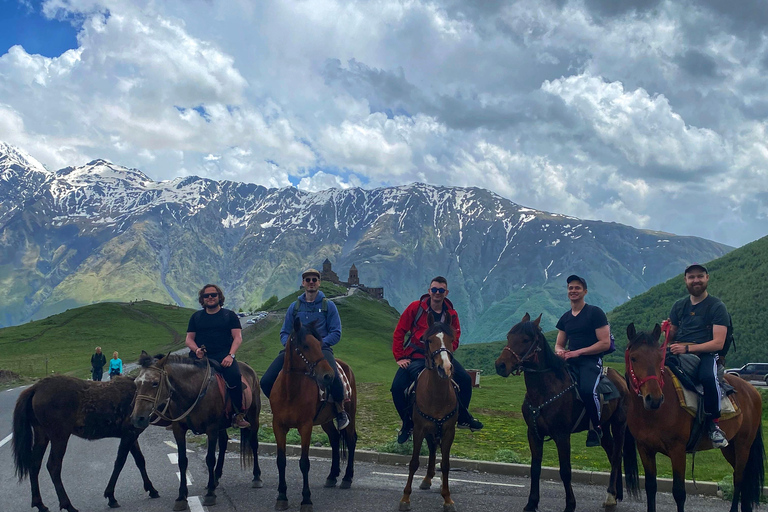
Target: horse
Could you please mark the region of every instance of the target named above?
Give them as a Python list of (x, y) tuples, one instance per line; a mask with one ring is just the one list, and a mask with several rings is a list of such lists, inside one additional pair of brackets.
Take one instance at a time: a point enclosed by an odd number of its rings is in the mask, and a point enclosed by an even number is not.
[[(566, 494), (565, 512), (574, 512), (576, 504), (571, 482), (570, 439), (572, 432), (580, 432), (589, 428), (589, 420), (585, 414), (584, 407), (577, 394), (576, 384), (569, 373), (565, 361), (556, 355), (543, 335), (540, 325), (541, 315), (533, 322), (527, 312), (520, 322), (512, 327), (507, 335), (507, 342), (495, 364), (497, 374), (507, 378), (512, 372), (524, 374), (526, 393), (522, 407), (522, 412), (527, 425), (527, 434), (531, 457), (531, 486), (525, 511), (537, 510), (540, 498), (540, 480), (544, 441), (548, 435), (554, 441), (557, 448), (560, 467), (560, 475)], [(627, 416), (628, 387), (619, 373), (609, 368), (606, 376), (617, 388), (620, 397), (610, 400), (602, 406), (601, 424), (604, 434), (600, 443), (608, 457), (611, 469), (606, 498), (603, 507), (614, 508), (623, 498), (622, 469), (622, 458)]]
[(276, 511), (288, 509), (287, 486), (285, 477), (286, 463), (286, 435), (291, 428), (297, 428), (301, 438), (301, 455), (299, 464), (303, 477), (301, 512), (312, 512), (313, 508), (308, 480), (310, 467), (309, 450), (313, 425), (320, 425), (327, 434), (332, 448), (332, 465), (324, 487), (335, 487), (340, 471), (340, 444), (342, 453), (348, 452), (345, 475), (340, 486), (343, 490), (351, 487), (354, 471), (354, 459), (357, 436), (355, 428), (357, 401), (356, 381), (350, 367), (339, 359), (335, 359), (348, 378), (351, 391), (350, 401), (343, 404), (350, 419), (350, 424), (340, 432), (334, 426), (335, 409), (326, 402), (321, 402), (318, 385), (329, 387), (334, 378), (334, 372), (322, 353), (321, 337), (313, 324), (303, 325), (298, 317), (294, 319), (292, 331), (286, 343), (283, 367), (276, 379), (269, 397), (273, 418), (273, 427), (277, 448), (276, 461), (279, 473), (278, 495), (275, 506)]
[(119, 438), (120, 442), (112, 474), (104, 493), (111, 508), (120, 507), (114, 495), (116, 482), (130, 452), (141, 474), (145, 490), (152, 499), (160, 497), (147, 475), (145, 460), (137, 440), (143, 429), (133, 427), (129, 420), (136, 387), (132, 379), (125, 377), (118, 378), (108, 383), (88, 381), (68, 376), (56, 375), (42, 379), (22, 392), (16, 402), (13, 417), (13, 454), (16, 474), (21, 481), (28, 476), (31, 484), (32, 507), (37, 507), (39, 512), (48, 512), (41, 498), (38, 478), (43, 458), (49, 442), (51, 447), (47, 468), (57, 493), (60, 509), (65, 509), (69, 512), (77, 512), (66, 493), (61, 479), (62, 463), (70, 436), (75, 435), (84, 439), (91, 440), (113, 437)]
[(449, 491), (450, 451), (455, 435), (455, 430), (458, 417), (458, 399), (451, 380), (453, 373), (452, 354), (452, 344), (456, 334), (449, 324), (434, 321), (431, 312), (428, 317), (428, 328), (422, 338), (425, 348), (425, 370), (418, 376), (413, 410), (413, 452), (409, 467), (409, 476), (399, 504), (399, 511), (410, 511), (410, 497), (412, 490), (412, 481), (420, 463), (419, 459), (422, 443), (426, 438), (429, 450), (427, 474), (420, 485), (420, 489), (429, 489), (435, 473), (436, 454), (437, 446), (440, 446), (442, 458), (441, 462), (442, 482), (441, 494), (444, 500), (443, 512), (455, 512), (456, 508)]
[[(141, 368), (136, 380), (136, 395), (135, 404), (130, 418), (134, 425), (144, 428), (149, 425), (152, 416), (166, 421), (171, 423), (178, 451), (178, 463), (180, 474), (179, 494), (174, 504), (174, 511), (186, 510), (188, 493), (186, 473), (188, 464), (186, 452), (186, 433), (188, 429), (198, 434), (204, 433), (208, 436), (206, 462), (209, 476), (203, 501), (204, 507), (216, 504), (215, 490), (222, 475), (225, 453), (228, 439), (226, 430), (231, 424), (226, 409), (225, 399), (217, 388), (216, 380), (211, 371), (212, 363), (207, 359), (194, 359), (184, 355), (151, 356), (143, 350), (139, 360)], [(251, 367), (244, 363), (238, 362), (242, 376), (251, 388), (251, 405), (245, 413), (251, 428), (241, 429), (240, 460), (243, 468), (253, 464), (252, 488), (262, 488), (261, 473), (258, 462), (258, 430), (261, 405), (258, 379)], [(219, 449), (218, 461), (216, 457), (217, 444)]]
[[(661, 329), (657, 323), (652, 333), (637, 332), (633, 322), (627, 328), (628, 343), (625, 354), (627, 377), (635, 394), (629, 399), (628, 422), (625, 451), (634, 458), (636, 445), (644, 468), (648, 512), (656, 511), (656, 453), (662, 453), (671, 459), (673, 473), (673, 495), (679, 512), (683, 512), (686, 495), (685, 488), (686, 446), (690, 436), (694, 418), (680, 406), (672, 378), (663, 378), (671, 372), (666, 366), (666, 342), (659, 348)], [(736, 389), (735, 397), (742, 413), (729, 419), (721, 419), (719, 424), (729, 441), (728, 446), (720, 450), (733, 468), (734, 493), (730, 510), (737, 512), (740, 500), (742, 512), (750, 512), (759, 502), (764, 481), (764, 451), (761, 419), (762, 403), (761, 396), (752, 385), (737, 377), (725, 375), (726, 381)], [(705, 434), (697, 444), (696, 451), (713, 449), (711, 442)], [(635, 461), (634, 472), (638, 468)]]

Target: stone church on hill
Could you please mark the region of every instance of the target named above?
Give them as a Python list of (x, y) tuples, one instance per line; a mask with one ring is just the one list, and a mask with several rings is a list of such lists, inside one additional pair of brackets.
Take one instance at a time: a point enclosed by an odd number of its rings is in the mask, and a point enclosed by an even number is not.
[(354, 264), (350, 267), (348, 281), (344, 282), (340, 281), (339, 277), (332, 269), (332, 263), (327, 259), (323, 262), (321, 274), (321, 280), (326, 281), (349, 288), (357, 288), (367, 293), (374, 298), (383, 299), (384, 297), (383, 287), (375, 288), (368, 287), (360, 283), (357, 269)]

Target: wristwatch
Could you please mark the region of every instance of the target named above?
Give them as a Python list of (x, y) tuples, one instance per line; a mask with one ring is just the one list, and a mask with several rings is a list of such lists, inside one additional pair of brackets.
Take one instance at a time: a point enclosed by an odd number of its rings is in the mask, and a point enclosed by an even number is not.
[(231, 353), (228, 355), (234, 360), (235, 358), (235, 354)]

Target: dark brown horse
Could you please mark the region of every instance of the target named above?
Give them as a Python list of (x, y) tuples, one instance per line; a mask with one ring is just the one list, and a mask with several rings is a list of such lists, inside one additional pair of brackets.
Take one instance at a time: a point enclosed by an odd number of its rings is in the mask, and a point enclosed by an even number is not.
[[(584, 411), (584, 407), (577, 394), (576, 386), (567, 369), (565, 362), (555, 354), (545, 338), (539, 326), (541, 315), (532, 323), (527, 312), (520, 322), (512, 327), (507, 336), (507, 343), (496, 363), (496, 373), (506, 378), (511, 372), (524, 373), (526, 393), (522, 408), (523, 415), (528, 427), (527, 433), (531, 456), (531, 484), (528, 502), (523, 510), (532, 511), (537, 509), (540, 497), (539, 485), (544, 441), (548, 437), (555, 441), (560, 467), (560, 476), (566, 492), (566, 512), (574, 512), (576, 503), (571, 483), (570, 438), (572, 432), (580, 432), (589, 428), (589, 420)], [(614, 369), (608, 369), (607, 376), (619, 391), (620, 396), (603, 405), (601, 413), (601, 424), (604, 434), (600, 443), (607, 454), (611, 467), (610, 479), (604, 507), (615, 507), (623, 497), (622, 472), (622, 451), (626, 429), (628, 390), (625, 380)]]
[[(636, 444), (644, 469), (648, 512), (656, 511), (656, 453), (662, 453), (671, 459), (673, 474), (673, 495), (679, 512), (683, 512), (686, 495), (685, 488), (686, 446), (690, 436), (694, 418), (680, 406), (669, 368), (665, 368), (666, 345), (659, 346), (661, 327), (657, 324), (651, 334), (636, 331), (633, 323), (627, 327), (628, 344), (626, 351), (627, 379), (632, 385), (634, 393), (629, 402), (627, 440), (624, 451), (634, 458)], [(726, 381), (736, 389), (735, 397), (742, 414), (719, 422), (729, 441), (728, 446), (721, 451), (734, 470), (733, 477), (734, 493), (730, 511), (736, 512), (740, 501), (742, 512), (749, 512), (759, 503), (764, 480), (764, 452), (761, 421), (762, 401), (760, 395), (751, 384), (737, 377), (726, 375)], [(703, 435), (696, 447), (696, 451), (713, 449), (709, 436)], [(631, 469), (627, 467), (627, 477), (629, 481)]]
[(427, 441), (429, 452), (427, 473), (421, 484), (420, 489), (429, 489), (435, 472), (437, 446), (440, 446), (442, 458), (441, 462), (442, 482), (441, 494), (444, 500), (443, 512), (455, 512), (456, 508), (449, 491), (450, 450), (455, 436), (455, 431), (458, 415), (458, 401), (451, 379), (453, 374), (452, 349), (455, 332), (449, 324), (434, 322), (431, 312), (428, 317), (429, 326), (422, 338), (425, 348), (425, 370), (418, 376), (415, 401), (413, 407), (413, 452), (409, 467), (409, 476), (399, 506), (400, 511), (410, 510), (410, 498), (414, 475), (419, 466), (419, 456), (423, 440)]
[(320, 402), (318, 385), (329, 387), (334, 377), (334, 372), (322, 353), (321, 336), (312, 324), (303, 326), (297, 317), (293, 325), (293, 330), (286, 344), (283, 368), (278, 375), (269, 397), (273, 416), (273, 428), (277, 446), (277, 465), (279, 473), (278, 495), (275, 506), (276, 511), (288, 509), (287, 486), (285, 477), (286, 463), (286, 435), (291, 428), (297, 428), (301, 438), (301, 448), (300, 467), (303, 477), (301, 512), (311, 512), (313, 508), (308, 480), (310, 467), (309, 450), (313, 425), (320, 425), (327, 434), (332, 448), (332, 464), (324, 487), (335, 487), (340, 471), (340, 447), (348, 452), (346, 472), (340, 487), (344, 489), (351, 487), (354, 471), (354, 459), (357, 436), (355, 428), (357, 398), (355, 377), (348, 365), (340, 360), (336, 360), (348, 377), (351, 390), (350, 401), (343, 404), (350, 419), (350, 424), (340, 432), (334, 427), (335, 408), (326, 402)]
[[(208, 441), (206, 461), (209, 474), (203, 505), (208, 506), (216, 504), (215, 490), (222, 475), (225, 453), (228, 441), (226, 430), (231, 424), (224, 399), (217, 388), (216, 379), (211, 376), (211, 367), (207, 359), (200, 360), (180, 355), (152, 357), (143, 350), (139, 361), (141, 369), (136, 379), (136, 398), (131, 419), (134, 425), (145, 428), (153, 415), (171, 423), (178, 450), (178, 463), (180, 474), (179, 494), (174, 506), (175, 511), (188, 509), (187, 499), (188, 493), (186, 474), (188, 463), (186, 452), (186, 433), (189, 429), (198, 434), (206, 433)], [(252, 425), (249, 429), (241, 429), (240, 457), (242, 466), (253, 464), (253, 474), (252, 487), (262, 487), (258, 462), (258, 436), (259, 416), (261, 405), (258, 379), (251, 367), (239, 361), (241, 374), (251, 389), (251, 406), (246, 412), (247, 421)], [(217, 444), (219, 449), (218, 462), (216, 456)]]
[(70, 512), (78, 512), (71, 503), (61, 480), (62, 462), (71, 434), (89, 440), (111, 437), (121, 438), (112, 474), (104, 494), (110, 507), (120, 507), (113, 493), (118, 477), (130, 451), (142, 476), (145, 491), (153, 498), (160, 497), (146, 474), (145, 461), (137, 440), (144, 428), (134, 428), (129, 420), (136, 387), (132, 379), (123, 377), (115, 379), (108, 383), (87, 381), (72, 377), (55, 375), (41, 380), (22, 392), (16, 403), (13, 418), (13, 450), (16, 473), (20, 481), (29, 475), (32, 495), (31, 507), (37, 507), (40, 512), (48, 511), (41, 498), (38, 479), (43, 457), (50, 441), (51, 448), (47, 468), (59, 499), (59, 507)]

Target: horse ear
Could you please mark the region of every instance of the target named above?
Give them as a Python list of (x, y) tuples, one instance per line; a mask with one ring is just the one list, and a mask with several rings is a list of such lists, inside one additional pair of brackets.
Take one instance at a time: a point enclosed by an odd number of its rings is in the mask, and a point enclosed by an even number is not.
[(542, 316), (542, 314), (540, 314), (533, 322), (536, 327), (538, 327), (540, 323)]
[(627, 326), (627, 336), (630, 341), (635, 338), (636, 334), (636, 330), (633, 322)]
[(654, 341), (658, 341), (660, 337), (661, 333), (661, 329), (660, 324), (656, 323), (652, 333), (652, 337)]
[(297, 332), (301, 329), (302, 325), (300, 320), (297, 315), (297, 317), (294, 318), (293, 326), (293, 330)]
[(530, 321), (530, 317), (529, 313), (526, 312), (521, 321), (521, 323), (525, 323)]

